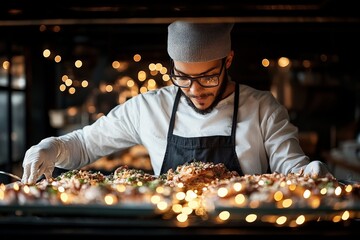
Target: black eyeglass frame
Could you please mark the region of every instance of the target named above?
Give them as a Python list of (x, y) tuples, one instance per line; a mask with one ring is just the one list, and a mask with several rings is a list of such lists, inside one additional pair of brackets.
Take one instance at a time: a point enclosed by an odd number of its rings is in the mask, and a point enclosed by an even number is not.
[[(187, 75), (177, 75), (173, 74), (174, 72), (174, 63), (172, 59), (171, 60), (171, 74), (169, 75), (171, 80), (174, 85), (179, 87), (182, 88), (190, 88), (195, 80), (201, 86), (205, 88), (211, 88), (219, 86), (220, 78), (221, 75), (223, 71), (225, 63), (226, 63), (226, 57), (222, 59), (222, 63), (220, 71), (218, 74), (206, 75), (199, 76), (195, 77), (191, 77)], [(216, 76), (217, 80), (216, 85), (203, 85), (200, 80), (202, 78), (215, 78)], [(188, 80), (189, 82), (189, 84), (185, 86), (184, 85), (180, 85), (174, 81), (176, 80), (172, 79), (177, 77), (178, 78), (182, 78), (185, 80), (183, 81)]]

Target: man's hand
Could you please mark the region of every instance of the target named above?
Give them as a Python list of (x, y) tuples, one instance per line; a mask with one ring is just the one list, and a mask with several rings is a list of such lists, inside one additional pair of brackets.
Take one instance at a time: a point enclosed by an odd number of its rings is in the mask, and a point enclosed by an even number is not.
[(56, 141), (54, 137), (50, 137), (43, 140), (38, 144), (33, 146), (26, 151), (22, 166), (23, 166), (23, 170), (22, 183), (29, 184), (37, 183), (36, 182), (43, 173), (47, 179), (52, 178), (52, 173), (54, 169), (58, 150), (56, 145)]
[(333, 177), (333, 176), (330, 172), (326, 164), (320, 161), (316, 160), (315, 161), (311, 161), (305, 168), (303, 174), (306, 175), (313, 177), (324, 177), (329, 176)]

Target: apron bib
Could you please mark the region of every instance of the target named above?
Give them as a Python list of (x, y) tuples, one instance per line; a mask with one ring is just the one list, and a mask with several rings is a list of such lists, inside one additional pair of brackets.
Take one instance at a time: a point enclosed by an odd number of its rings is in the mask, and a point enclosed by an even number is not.
[(236, 84), (233, 115), (231, 136), (220, 136), (220, 135), (200, 137), (193, 137), (187, 138), (175, 135), (173, 133), (176, 112), (181, 96), (181, 90), (179, 89), (176, 96), (169, 125), (166, 150), (160, 174), (164, 174), (170, 169), (175, 170), (177, 166), (187, 163), (195, 161), (219, 163), (223, 163), (229, 170), (238, 172), (240, 176), (243, 175), (235, 149), (235, 141), (239, 96), (239, 85)]

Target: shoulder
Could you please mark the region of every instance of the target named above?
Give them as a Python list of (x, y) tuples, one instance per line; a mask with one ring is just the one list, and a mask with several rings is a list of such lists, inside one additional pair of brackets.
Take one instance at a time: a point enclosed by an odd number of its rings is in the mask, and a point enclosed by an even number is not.
[(142, 93), (133, 97), (126, 102), (124, 103), (131, 105), (136, 104), (140, 104), (149, 103), (149, 104), (162, 102), (174, 99), (176, 94), (177, 89), (178, 88), (172, 85), (168, 86), (162, 87), (158, 89), (147, 91), (149, 92)]
[(287, 110), (272, 94), (270, 91), (264, 90), (259, 90), (249, 86), (245, 85), (240, 85), (239, 108), (248, 111), (256, 111), (260, 114), (260, 118), (272, 118), (277, 117), (286, 118), (288, 117)]
[(142, 99), (144, 100), (147, 99), (151, 99), (155, 98), (158, 99), (159, 97), (162, 98), (174, 98), (175, 94), (176, 94), (177, 88), (176, 86), (170, 85), (171, 86), (167, 86), (152, 90), (149, 91), (138, 95), (133, 98), (138, 100)]
[(134, 96), (123, 103), (119, 105), (112, 109), (112, 110), (108, 115), (109, 117), (120, 118), (124, 119), (125, 118), (130, 118), (133, 120), (147, 114), (154, 114), (154, 112), (159, 113), (162, 111), (171, 111), (168, 109), (172, 109), (173, 102), (176, 94), (177, 88), (176, 86), (167, 86), (157, 89), (153, 90), (143, 93)]
[(143, 115), (146, 112), (150, 112), (152, 113), (162, 111), (169, 111), (169, 109), (172, 109), (173, 104), (176, 94), (178, 88), (172, 85), (171, 86), (167, 86), (136, 95), (129, 99), (125, 102), (117, 107), (115, 110), (118, 113), (127, 113)]
[(172, 85), (163, 87), (153, 90), (152, 90), (142, 94), (141, 95), (146, 98), (148, 97), (149, 98), (160, 96), (165, 97), (174, 97), (175, 93), (176, 94), (178, 87), (174, 86), (175, 85)]
[(257, 101), (270, 103), (279, 104), (275, 97), (272, 94), (269, 90), (259, 90), (247, 85), (240, 84), (239, 86), (240, 88), (240, 99), (255, 100)]

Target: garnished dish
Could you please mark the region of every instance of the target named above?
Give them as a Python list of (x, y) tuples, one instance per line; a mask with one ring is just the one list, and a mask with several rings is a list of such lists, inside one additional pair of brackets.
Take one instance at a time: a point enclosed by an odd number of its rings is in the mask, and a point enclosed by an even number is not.
[(83, 170), (71, 170), (51, 179), (44, 179), (33, 185), (28, 185), (17, 182), (6, 185), (0, 184), (0, 206), (29, 206), (33, 205), (50, 206), (90, 206), (111, 206), (120, 208), (126, 206), (148, 206), (157, 214), (162, 214), (166, 219), (173, 218), (182, 223), (186, 222), (192, 217), (207, 219), (213, 217), (219, 222), (225, 222), (234, 219), (242, 219), (247, 222), (259, 220), (277, 224), (300, 225), (309, 220), (318, 220), (343, 221), (360, 217), (360, 188), (359, 184), (343, 184), (331, 176), (323, 177), (307, 176), (302, 173), (291, 173), (287, 175), (277, 173), (246, 175), (240, 176), (235, 172), (229, 171), (224, 164), (194, 161), (177, 167), (159, 176), (155, 176), (138, 169), (133, 169), (122, 165), (109, 175), (105, 175), (99, 171)]

